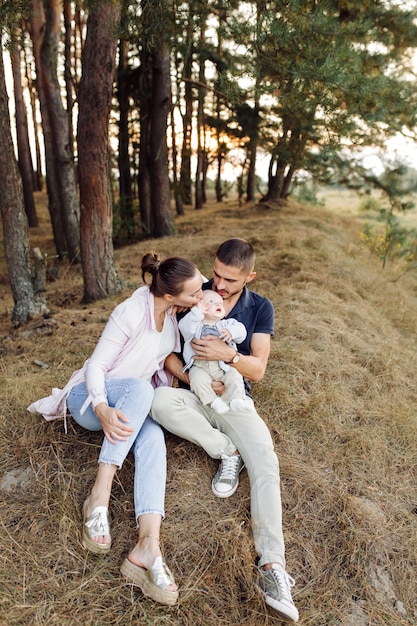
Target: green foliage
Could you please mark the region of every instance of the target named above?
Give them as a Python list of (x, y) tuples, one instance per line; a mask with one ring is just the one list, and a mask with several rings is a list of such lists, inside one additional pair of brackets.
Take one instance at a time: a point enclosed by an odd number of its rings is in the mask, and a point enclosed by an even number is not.
[(382, 209), (380, 212), (380, 220), (384, 222), (384, 227), (381, 229), (366, 223), (361, 233), (360, 239), (370, 250), (374, 254), (381, 260), (383, 270), (389, 258), (402, 260), (404, 264), (404, 271), (417, 268), (417, 232), (413, 229), (407, 229), (401, 226), (399, 218), (388, 211)]
[(376, 212), (381, 210), (381, 204), (379, 200), (373, 196), (367, 194), (360, 204), (359, 209), (362, 212)]
[[(364, 165), (363, 161), (346, 157), (335, 152), (321, 180), (345, 186), (358, 192), (363, 198), (359, 210), (375, 215), (376, 222), (382, 223), (382, 228), (366, 222), (361, 234), (361, 240), (382, 262), (383, 269), (389, 258), (403, 260), (406, 270), (416, 267), (416, 259), (417, 241), (415, 231), (405, 228), (401, 223), (400, 216), (414, 208), (415, 204), (412, 195), (417, 189), (417, 171), (401, 162), (385, 160), (383, 172), (378, 174)], [(371, 192), (380, 194), (379, 200)]]
[(317, 190), (315, 185), (310, 181), (305, 181), (297, 184), (294, 188), (292, 195), (292, 197), (301, 203), (305, 204), (309, 204), (315, 206), (323, 206), (325, 202), (317, 197)]
[(387, 137), (406, 127), (412, 133), (417, 121), (417, 97), (411, 69), (411, 52), (415, 47), (417, 39), (416, 11), (392, 2), (350, 2), (343, 5), (322, 0), (315, 2), (277, 0), (262, 3), (262, 12), (254, 9), (250, 17), (236, 14), (233, 26), (234, 38), (238, 43), (247, 47), (254, 65), (253, 72), (261, 93), (261, 131), (265, 145), (277, 164), (277, 175), (289, 168), (293, 171), (304, 169), (308, 171), (325, 165), (325, 159), (317, 161), (317, 152), (330, 160), (346, 139), (358, 149), (365, 146), (382, 146)]
[(27, 18), (30, 14), (31, 10), (31, 4), (30, 0), (2, 0), (0, 4), (0, 27), (3, 32), (8, 32), (12, 26), (19, 22), (23, 16)]

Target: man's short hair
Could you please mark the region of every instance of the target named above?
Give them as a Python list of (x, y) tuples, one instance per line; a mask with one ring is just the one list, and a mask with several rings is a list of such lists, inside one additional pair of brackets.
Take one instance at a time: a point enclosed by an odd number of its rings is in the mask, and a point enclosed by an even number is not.
[(225, 265), (235, 267), (249, 274), (254, 269), (256, 256), (253, 248), (250, 243), (240, 238), (232, 238), (222, 243), (219, 247), (216, 253), (216, 258)]

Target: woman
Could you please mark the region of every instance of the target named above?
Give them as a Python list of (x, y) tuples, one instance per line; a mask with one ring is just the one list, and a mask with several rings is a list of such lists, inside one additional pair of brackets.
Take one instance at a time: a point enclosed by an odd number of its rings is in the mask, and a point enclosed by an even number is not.
[(67, 408), (75, 421), (88, 430), (103, 430), (104, 436), (95, 483), (83, 506), (82, 544), (85, 548), (97, 554), (105, 554), (111, 549), (110, 519), (108, 510), (113, 477), (132, 448), (135, 461), (134, 496), (136, 518), (138, 525), (138, 541), (121, 566), (121, 572), (147, 595), (159, 603), (171, 605), (177, 602), (178, 590), (171, 573), (163, 560), (159, 542), (160, 525), (163, 518), (166, 475), (166, 452), (163, 432), (148, 414), (153, 400), (153, 389), (160, 385), (170, 385), (173, 375), (183, 378), (181, 361), (172, 352), (179, 352), (179, 336), (175, 312), (193, 307), (202, 297), (202, 277), (194, 263), (179, 257), (173, 257), (160, 262), (156, 254), (148, 253), (143, 257), (141, 267), (145, 285), (137, 290), (114, 310), (92, 355), (85, 363), (82, 369), (75, 372), (63, 390), (54, 389), (53, 394), (30, 405), (29, 410), (41, 413), (47, 419), (65, 416)]

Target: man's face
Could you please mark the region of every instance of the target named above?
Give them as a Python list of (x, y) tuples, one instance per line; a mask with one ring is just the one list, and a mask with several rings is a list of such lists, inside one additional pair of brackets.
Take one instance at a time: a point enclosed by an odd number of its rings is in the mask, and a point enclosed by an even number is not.
[(222, 263), (216, 258), (213, 267), (213, 286), (215, 291), (220, 294), (224, 301), (241, 293), (245, 285), (255, 276), (255, 272), (251, 272), (249, 275), (244, 271), (233, 266), (229, 266)]

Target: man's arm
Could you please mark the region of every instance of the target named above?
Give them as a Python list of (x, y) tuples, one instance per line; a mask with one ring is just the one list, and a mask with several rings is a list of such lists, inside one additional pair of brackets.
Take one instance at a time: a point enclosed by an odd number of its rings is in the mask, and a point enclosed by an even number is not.
[[(251, 354), (247, 355), (240, 354), (240, 358), (238, 362), (232, 365), (243, 377), (253, 382), (258, 382), (263, 378), (266, 368), (270, 352), (270, 344), (271, 338), (269, 334), (263, 333), (253, 333), (250, 344)], [(204, 360), (222, 360), (228, 363), (232, 360), (237, 352), (218, 338), (213, 336), (208, 336), (197, 340), (193, 340), (192, 346), (196, 354), (196, 358)]]
[(266, 369), (270, 351), (271, 336), (269, 334), (259, 333), (253, 333), (250, 344), (251, 354), (249, 355), (244, 355), (240, 354), (240, 358), (238, 362), (232, 365), (243, 377), (253, 382), (259, 382), (263, 377)]

